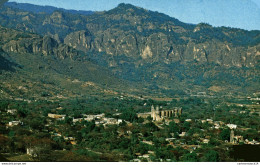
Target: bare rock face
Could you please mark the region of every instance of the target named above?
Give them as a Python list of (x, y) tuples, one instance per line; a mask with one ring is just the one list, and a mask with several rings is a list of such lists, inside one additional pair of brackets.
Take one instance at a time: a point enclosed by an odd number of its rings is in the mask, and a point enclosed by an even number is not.
[(64, 40), (64, 43), (70, 46), (71, 47), (72, 47), (79, 50), (86, 51), (90, 50), (92, 47), (92, 37), (90, 33), (86, 31), (76, 31), (78, 32), (74, 32), (68, 35), (67, 36)]
[(34, 34), (30, 34), (8, 29), (8, 31), (7, 32), (5, 28), (0, 27), (0, 34), (6, 37), (3, 37), (2, 50), (6, 52), (20, 53), (21, 54), (27, 53), (42, 54), (46, 56), (51, 55), (55, 56), (60, 59), (63, 59), (68, 58), (72, 59), (78, 55), (78, 52), (74, 49), (64, 44), (58, 44), (58, 42), (54, 39), (49, 36), (45, 36), (42, 38), (39, 36)]
[(117, 56), (124, 55), (128, 57), (134, 58), (143, 62), (160, 62), (169, 63), (178, 61), (183, 62), (195, 61), (201, 63), (213, 63), (229, 67), (231, 66), (242, 67), (242, 66), (251, 67), (256, 66), (259, 60), (260, 44), (251, 47), (235, 46), (230, 43), (224, 43), (218, 40), (213, 39), (202, 43), (197, 43), (191, 40), (188, 43), (182, 44), (175, 43), (174, 39), (162, 32), (152, 34), (146, 37), (119, 31), (113, 33), (107, 30), (102, 33), (102, 35), (98, 33), (95, 39), (86, 31), (80, 31), (69, 34), (64, 40), (66, 44), (76, 49), (81, 50), (86, 52), (91, 50), (105, 53), (112, 56)]
[(42, 53), (45, 55), (49, 55), (54, 53), (54, 49), (58, 47), (58, 43), (52, 38), (48, 36), (46, 36), (43, 38), (42, 47)]

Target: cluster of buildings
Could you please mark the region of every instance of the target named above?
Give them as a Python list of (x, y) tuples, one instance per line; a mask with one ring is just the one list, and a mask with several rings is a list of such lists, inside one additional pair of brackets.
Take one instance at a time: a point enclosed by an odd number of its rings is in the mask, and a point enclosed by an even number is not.
[[(90, 121), (89, 122), (94, 120), (96, 125), (104, 125), (115, 124), (119, 124), (123, 122), (123, 120), (122, 119), (110, 118), (105, 117), (105, 115), (103, 112), (102, 114), (94, 115), (87, 115), (83, 114), (82, 116), (84, 117), (80, 118), (73, 118), (72, 121), (74, 123), (86, 121)], [(50, 114), (48, 114), (48, 117), (55, 119), (62, 120), (64, 120), (66, 115)]]

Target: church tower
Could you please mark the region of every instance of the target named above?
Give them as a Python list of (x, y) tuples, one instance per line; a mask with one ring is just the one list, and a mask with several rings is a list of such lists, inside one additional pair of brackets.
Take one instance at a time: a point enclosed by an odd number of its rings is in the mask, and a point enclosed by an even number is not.
[(230, 143), (234, 143), (234, 131), (235, 130), (231, 129), (230, 136)]
[(154, 119), (152, 120), (156, 120), (155, 113), (155, 109), (153, 104), (151, 107), (151, 117)]

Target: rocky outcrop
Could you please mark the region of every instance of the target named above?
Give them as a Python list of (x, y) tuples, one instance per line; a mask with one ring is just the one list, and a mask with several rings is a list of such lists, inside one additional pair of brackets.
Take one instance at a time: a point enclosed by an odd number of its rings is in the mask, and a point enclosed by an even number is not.
[(66, 36), (65, 40), (64, 38), (64, 43), (78, 50), (85, 51), (87, 51), (91, 49), (92, 47), (92, 37), (90, 33), (86, 31), (76, 31), (78, 32), (74, 32)]
[(57, 57), (58, 58), (63, 59), (68, 58), (72, 59), (76, 57), (80, 53), (74, 49), (64, 44), (58, 44), (58, 42), (54, 39), (49, 36), (44, 36), (42, 39), (39, 35), (31, 34), (20, 32), (13, 30), (8, 30), (7, 32), (9, 33), (6, 33), (2, 35), (2, 33), (6, 32), (6, 29), (4, 28), (0, 28), (0, 32), (2, 36), (6, 36), (5, 40), (1, 40), (5, 42), (1, 44), (3, 51), (8, 52), (18, 53), (22, 54), (27, 53), (42, 54), (46, 56), (48, 55), (52, 55)]

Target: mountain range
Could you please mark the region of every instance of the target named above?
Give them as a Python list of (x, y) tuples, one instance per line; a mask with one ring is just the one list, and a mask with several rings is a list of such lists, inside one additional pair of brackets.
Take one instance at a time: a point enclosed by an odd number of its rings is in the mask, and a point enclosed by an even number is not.
[[(129, 3), (133, 5), (145, 8), (153, 11), (157, 11), (178, 19), (184, 22), (189, 23), (197, 24), (202, 22), (211, 24), (211, 25), (219, 27), (224, 26), (233, 27), (250, 30), (260, 30), (260, 5), (259, 0), (195, 0), (153, 0), (114, 0), (110, 1), (104, 0), (97, 0), (93, 1), (87, 0), (76, 0), (72, 2), (68, 1), (58, 0), (53, 1), (49, 0), (45, 1), (35, 0), (11, 0), (18, 2), (24, 2), (36, 4), (57, 6), (68, 9), (86, 10), (97, 11), (107, 11), (115, 8), (118, 4), (123, 3)], [(27, 10), (34, 11), (43, 11), (44, 6), (37, 6), (25, 4), (13, 5), (13, 2), (12, 6), (21, 9), (27, 6)], [(48, 6), (47, 9), (52, 9)]]
[(235, 28), (221, 27), (216, 28), (204, 23), (196, 24), (187, 24), (161, 13), (151, 11), (128, 4), (121, 4), (112, 10), (101, 12), (86, 13), (56, 9), (49, 7), (35, 7), (39, 12), (34, 11), (24, 4), (19, 7), (15, 7), (9, 4), (2, 8), (0, 12), (0, 23), (1, 27), (0, 44), (1, 59), (0, 66), (2, 80), (0, 85), (2, 97), (18, 96), (23, 97), (76, 97), (81, 96), (126, 93), (134, 95), (145, 95), (161, 97), (172, 97), (189, 95), (200, 92), (205, 92), (210, 95), (221, 95), (225, 94), (240, 95), (248, 95), (259, 91), (260, 30), (249, 31)]

